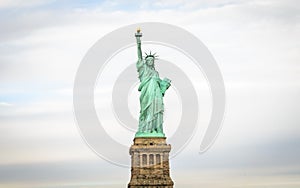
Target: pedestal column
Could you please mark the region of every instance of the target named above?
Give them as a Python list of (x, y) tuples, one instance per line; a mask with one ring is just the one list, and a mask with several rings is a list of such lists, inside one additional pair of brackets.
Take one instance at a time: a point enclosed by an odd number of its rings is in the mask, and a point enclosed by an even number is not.
[(131, 166), (131, 179), (128, 185), (128, 188), (173, 188), (174, 184), (170, 176), (169, 165), (169, 153), (172, 147), (168, 144), (166, 144), (166, 137), (141, 137), (134, 139), (134, 143), (130, 149), (130, 153), (132, 161)]

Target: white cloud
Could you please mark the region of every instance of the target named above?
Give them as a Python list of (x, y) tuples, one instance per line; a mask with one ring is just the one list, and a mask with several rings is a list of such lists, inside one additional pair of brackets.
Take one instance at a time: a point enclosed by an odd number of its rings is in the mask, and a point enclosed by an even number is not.
[[(1, 28), (0, 94), (1, 98), (0, 107), (1, 118), (0, 123), (0, 144), (8, 147), (1, 147), (1, 162), (10, 164), (42, 162), (86, 160), (95, 159), (89, 150), (82, 145), (78, 148), (81, 139), (78, 133), (74, 122), (72, 102), (72, 85), (80, 61), (90, 46), (107, 33), (122, 26), (138, 22), (154, 21), (170, 23), (183, 27), (194, 34), (206, 44), (216, 59), (224, 77), (227, 90), (227, 115), (223, 129), (211, 152), (219, 151), (215, 155), (228, 151), (237, 152), (238, 148), (245, 146), (254, 147), (268, 141), (274, 141), (289, 137), (296, 138), (299, 131), (298, 100), (300, 74), (299, 55), (300, 44), (298, 39), (299, 27), (299, 9), (296, 1), (196, 1), (179, 1), (174, 2), (162, 1), (154, 1), (153, 6), (161, 9), (145, 9), (133, 11), (125, 10), (117, 10), (109, 11), (102, 7), (91, 7), (57, 10), (43, 10), (23, 11), (13, 15), (11, 19), (1, 19)], [(190, 146), (183, 152), (181, 160), (176, 162), (184, 164), (186, 169), (190, 168), (186, 162), (191, 159), (186, 153), (198, 153), (198, 145), (201, 139), (201, 132), (198, 131)], [(0, 7), (7, 8), (30, 6), (37, 6), (45, 2), (37, 1), (27, 1), (27, 5), (19, 1), (1, 1)], [(96, 95), (104, 95), (107, 90), (96, 90)], [(218, 162), (221, 158), (211, 158), (209, 162)], [(117, 2), (105, 6), (118, 6)], [(173, 170), (175, 175), (181, 174)], [(273, 157), (267, 152), (266, 156)], [(245, 181), (239, 181), (244, 185)]]
[(19, 0), (1, 0), (0, 3), (0, 9), (3, 8), (16, 8), (29, 7), (41, 5), (46, 4), (50, 2), (52, 2), (55, 0), (29, 0), (25, 1)]
[(5, 102), (0, 102), (0, 108), (1, 106), (8, 107), (13, 106), (13, 104)]

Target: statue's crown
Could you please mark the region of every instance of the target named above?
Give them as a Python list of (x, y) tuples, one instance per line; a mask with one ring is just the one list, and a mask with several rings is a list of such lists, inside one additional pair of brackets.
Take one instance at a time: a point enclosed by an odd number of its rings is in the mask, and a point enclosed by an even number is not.
[(158, 55), (156, 55), (156, 53), (151, 54), (151, 50), (149, 54), (148, 55), (145, 51), (145, 56), (146, 54), (145, 59), (147, 59), (149, 57), (155, 58), (154, 59), (158, 57)]

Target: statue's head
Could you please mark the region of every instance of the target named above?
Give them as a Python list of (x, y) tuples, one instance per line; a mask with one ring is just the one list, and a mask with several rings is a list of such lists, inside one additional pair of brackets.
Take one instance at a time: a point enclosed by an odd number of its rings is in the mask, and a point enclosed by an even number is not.
[(154, 58), (152, 57), (147, 57), (146, 59), (145, 57), (146, 63), (149, 67), (150, 66), (154, 66)]
[(151, 67), (154, 67), (154, 62), (155, 58), (159, 57), (155, 55), (157, 54), (156, 53), (152, 54), (151, 55), (151, 51), (150, 50), (150, 54), (145, 53), (146, 55), (145, 60), (147, 65)]

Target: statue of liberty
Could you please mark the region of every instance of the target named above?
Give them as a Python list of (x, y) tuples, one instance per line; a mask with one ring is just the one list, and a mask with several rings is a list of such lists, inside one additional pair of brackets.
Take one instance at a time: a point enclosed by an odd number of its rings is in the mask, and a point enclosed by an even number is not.
[(165, 78), (162, 80), (160, 79), (159, 74), (155, 69), (154, 62), (157, 57), (155, 54), (151, 54), (151, 52), (144, 57), (146, 58), (143, 59), (141, 47), (141, 40), (142, 34), (138, 28), (135, 35), (137, 43), (138, 60), (136, 64), (137, 69), (139, 77), (140, 83), (138, 90), (140, 91), (140, 106), (139, 127), (135, 137), (165, 137), (165, 134), (163, 132), (163, 118), (164, 108), (163, 97), (166, 91), (170, 86), (171, 80)]

